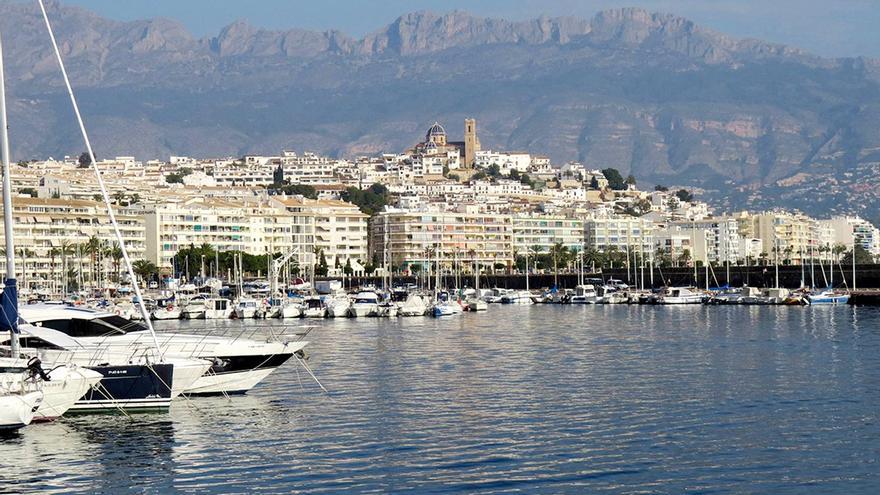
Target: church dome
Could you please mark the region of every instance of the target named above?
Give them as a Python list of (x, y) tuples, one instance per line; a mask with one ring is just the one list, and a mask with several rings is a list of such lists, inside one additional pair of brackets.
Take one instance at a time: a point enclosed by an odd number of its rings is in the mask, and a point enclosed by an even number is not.
[(426, 141), (431, 141), (431, 136), (446, 136), (446, 132), (442, 125), (437, 122), (435, 122), (428, 130), (426, 134)]

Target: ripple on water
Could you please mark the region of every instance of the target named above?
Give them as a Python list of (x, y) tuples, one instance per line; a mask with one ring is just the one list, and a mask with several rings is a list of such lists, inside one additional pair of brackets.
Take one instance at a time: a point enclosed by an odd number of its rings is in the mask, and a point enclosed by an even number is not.
[[(312, 368), (331, 392), (325, 395), (295, 363), (288, 363), (247, 396), (176, 401), (169, 413), (132, 417), (82, 416), (28, 428), (1, 443), (0, 492), (81, 493), (245, 493), (338, 492), (545, 493), (800, 493), (812, 487), (823, 492), (874, 493), (878, 482), (877, 408), (880, 403), (880, 311), (869, 308), (669, 308), (636, 306), (494, 307), (486, 313), (447, 319), (374, 319), (322, 321), (309, 336)], [(181, 326), (202, 325), (206, 322), (182, 322)]]

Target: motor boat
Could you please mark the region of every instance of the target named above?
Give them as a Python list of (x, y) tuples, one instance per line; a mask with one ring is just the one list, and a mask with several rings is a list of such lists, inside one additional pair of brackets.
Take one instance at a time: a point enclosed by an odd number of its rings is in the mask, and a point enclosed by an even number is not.
[(455, 301), (437, 301), (432, 308), (432, 315), (436, 317), (460, 315), (463, 310), (460, 304)]
[(232, 317), (233, 311), (232, 303), (229, 299), (217, 297), (204, 299), (203, 307), (204, 305), (204, 319), (228, 319)]
[(379, 297), (375, 291), (361, 291), (355, 297), (350, 308), (350, 314), (354, 317), (359, 317), (376, 316), (378, 312)]
[(376, 316), (381, 317), (396, 317), (399, 313), (399, 308), (394, 302), (390, 301), (384, 301), (379, 303), (377, 307)]
[(170, 301), (162, 305), (156, 307), (151, 313), (150, 317), (154, 320), (169, 320), (180, 319), (182, 315), (182, 311), (180, 306), (173, 304), (175, 303)]
[(805, 301), (810, 305), (836, 305), (847, 304), (850, 298), (849, 294), (837, 292), (833, 290), (822, 290), (822, 291), (811, 293), (805, 296)]
[(327, 316), (331, 318), (348, 316), (351, 305), (351, 301), (348, 295), (344, 293), (339, 293), (331, 297), (325, 298), (325, 303), (327, 310)]
[(43, 400), (43, 391), (23, 389), (19, 386), (23, 379), (20, 373), (12, 372), (10, 373), (0, 373), (0, 432), (14, 431), (30, 424)]
[[(102, 377), (98, 384), (90, 388), (69, 408), (70, 412), (129, 410), (147, 410), (168, 408), (172, 399), (171, 388), (174, 382), (174, 365), (170, 363), (154, 362), (116, 352), (108, 346), (101, 346), (87, 343), (50, 327), (20, 324), (20, 334), (21, 354), (38, 357), (44, 362), (58, 362), (64, 360), (99, 373)], [(10, 343), (8, 338), (0, 343), (6, 351)], [(104, 313), (110, 318), (122, 318), (114, 314)], [(75, 311), (93, 311), (86, 309), (78, 309)]]
[(22, 390), (26, 389), (28, 382), (39, 387), (43, 394), (43, 398), (33, 417), (33, 421), (48, 421), (56, 419), (65, 413), (94, 386), (100, 382), (103, 377), (100, 373), (74, 364), (65, 363), (53, 365), (49, 371), (45, 371), (41, 361), (36, 356), (28, 358), (25, 356), (17, 358), (6, 357), (0, 359), (0, 374), (17, 373), (23, 381), (21, 385)]
[[(181, 393), (206, 395), (244, 393), (255, 386), (295, 354), (303, 355), (307, 341), (288, 341), (285, 336), (275, 337), (248, 338), (236, 329), (231, 329), (237, 333), (232, 337), (207, 334), (186, 334), (159, 332), (157, 338), (165, 361), (189, 360), (208, 367), (188, 383), (180, 376)], [(21, 307), (21, 316), (23, 320), (41, 325), (41, 331), (52, 329), (73, 342), (59, 342), (53, 345), (62, 348), (88, 345), (105, 347), (112, 344), (114, 349), (123, 349), (131, 356), (143, 356), (154, 350), (155, 346), (150, 332), (141, 325), (104, 312), (67, 306), (38, 304)], [(194, 365), (184, 368), (181, 364), (174, 372), (174, 381), (178, 382), (180, 370), (187, 370), (187, 378), (198, 371)], [(97, 363), (104, 362), (103, 354), (91, 359)], [(158, 370), (166, 364), (160, 363), (152, 366)], [(169, 375), (167, 383), (172, 383)], [(179, 389), (175, 382), (175, 392)], [(250, 336), (257, 335), (255, 330)]]
[(205, 304), (206, 298), (199, 296), (186, 301), (181, 311), (181, 317), (184, 319), (205, 319)]
[(598, 298), (595, 286), (591, 285), (577, 285), (575, 288), (570, 300), (571, 304), (595, 304)]
[(410, 316), (424, 316), (428, 308), (424, 298), (420, 294), (410, 293), (403, 304), (399, 306), (398, 313), (401, 316), (409, 317)]
[(305, 318), (324, 318), (327, 314), (327, 308), (323, 301), (320, 297), (309, 297), (304, 300), (302, 314)]
[(657, 304), (671, 305), (694, 304), (702, 304), (703, 295), (693, 291), (689, 288), (679, 287), (672, 287), (666, 289), (657, 299)]
[(261, 302), (252, 298), (240, 298), (234, 309), (235, 317), (241, 319), (254, 318), (262, 316)]
[(500, 304), (532, 304), (532, 295), (529, 291), (521, 290), (516, 291), (512, 291), (501, 296)]
[(480, 311), (488, 311), (488, 304), (487, 302), (475, 297), (467, 301), (466, 309), (473, 312)]

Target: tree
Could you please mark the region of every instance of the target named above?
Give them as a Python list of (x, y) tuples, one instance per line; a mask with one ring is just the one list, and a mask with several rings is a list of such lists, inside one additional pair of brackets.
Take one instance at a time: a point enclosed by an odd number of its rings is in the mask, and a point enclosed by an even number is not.
[(520, 180), (521, 176), (519, 171), (516, 169), (511, 169), (510, 171), (509, 178), (512, 180)]
[[(855, 260), (857, 265), (874, 263), (874, 259), (871, 255), (865, 248), (858, 244), (854, 244), (855, 256)], [(841, 264), (846, 265), (852, 265), (853, 255), (853, 249), (848, 250), (841, 260)]]
[(323, 277), (327, 276), (328, 270), (328, 266), (325, 255), (323, 249), (318, 249), (319, 261), (315, 269), (315, 275)]
[(19, 188), (19, 193), (28, 195), (32, 197), (37, 197), (38, 195), (36, 189), (29, 187), (25, 187), (20, 189)]
[(372, 215), (381, 211), (389, 201), (389, 194), (387, 189), (384, 185), (376, 183), (366, 190), (362, 190), (354, 187), (347, 188), (341, 195), (342, 199), (358, 206), (362, 212), (368, 215)]
[(613, 190), (622, 190), (626, 189), (626, 185), (624, 179), (618, 170), (614, 168), (607, 168), (602, 170), (602, 173), (608, 182), (608, 186)]
[(669, 188), (665, 186), (658, 184), (656, 186), (655, 184), (654, 190), (660, 192), (668, 192), (669, 190)]
[(554, 285), (558, 285), (558, 279), (559, 265), (562, 264), (563, 266), (567, 265), (570, 252), (569, 248), (560, 242), (558, 242), (550, 247), (550, 255), (553, 263), (554, 273)]
[(680, 201), (685, 202), (689, 202), (693, 201), (694, 197), (692, 193), (685, 189), (680, 189), (675, 192), (675, 197), (677, 197)]
[(629, 186), (635, 186), (636, 184), (636, 179), (634, 175), (630, 174), (625, 180), (625, 184)]
[(487, 169), (487, 174), (491, 177), (496, 178), (500, 176), (501, 175), (500, 170), (500, 166), (497, 164), (492, 163)]
[(158, 269), (156, 265), (152, 262), (144, 259), (140, 259), (132, 263), (132, 267), (135, 274), (140, 277), (143, 281), (147, 281), (151, 279), (154, 274), (158, 273)]
[(599, 182), (596, 176), (592, 176), (589, 187), (594, 190), (598, 190), (599, 188)]
[(346, 259), (345, 265), (344, 265), (343, 269), (343, 273), (348, 276), (352, 275), (354, 271), (352, 266), (351, 263), (350, 259)]
[(471, 176), (471, 180), (474, 181), (486, 179), (487, 177), (486, 173), (484, 171), (480, 171)]
[[(91, 158), (88, 151), (83, 151), (80, 155), (78, 159), (78, 168), (87, 168), (91, 166)], [(97, 157), (94, 159), (97, 160)]]
[(454, 173), (451, 173), (447, 175), (447, 178), (450, 180), (456, 181), (460, 181), (460, 177), (459, 175)]
[(305, 184), (291, 184), (287, 183), (279, 186), (274, 186), (269, 190), (276, 194), (297, 195), (310, 199), (317, 199), (318, 195), (317, 191), (313, 186)]
[(691, 258), (690, 250), (688, 249), (684, 249), (678, 258), (679, 263), (685, 265), (683, 266), (687, 266)]

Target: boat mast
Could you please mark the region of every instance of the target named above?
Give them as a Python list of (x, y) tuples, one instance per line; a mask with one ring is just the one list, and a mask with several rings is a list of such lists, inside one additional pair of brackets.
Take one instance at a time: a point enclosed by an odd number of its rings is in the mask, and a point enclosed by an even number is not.
[[(13, 358), (19, 358), (19, 348), (17, 324), (17, 289), (16, 289), (13, 228), (12, 196), (10, 174), (10, 153), (8, 135), (8, 127), (6, 107), (5, 80), (2, 50), (2, 40), (0, 40), (0, 147), (2, 147), (3, 195), (4, 217), (4, 227), (6, 258), (6, 276), (3, 301), (10, 303), (10, 308), (3, 304), (4, 317), (10, 325), (10, 338), (11, 354)], [(15, 309), (15, 313), (11, 315), (5, 314), (7, 309)]]

